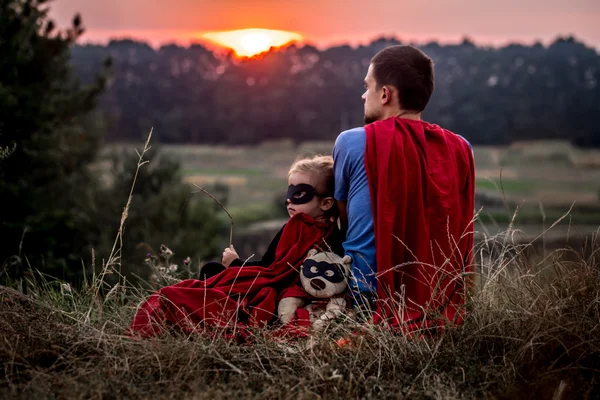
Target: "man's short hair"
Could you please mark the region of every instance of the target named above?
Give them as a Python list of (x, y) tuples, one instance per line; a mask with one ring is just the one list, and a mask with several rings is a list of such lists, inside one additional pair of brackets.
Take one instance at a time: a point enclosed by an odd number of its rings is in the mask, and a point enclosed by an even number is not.
[(411, 46), (398, 45), (384, 48), (372, 58), (373, 74), (378, 88), (384, 85), (394, 86), (398, 91), (400, 106), (405, 110), (417, 112), (422, 112), (428, 103), (434, 90), (434, 65), (432, 59), (420, 50)]

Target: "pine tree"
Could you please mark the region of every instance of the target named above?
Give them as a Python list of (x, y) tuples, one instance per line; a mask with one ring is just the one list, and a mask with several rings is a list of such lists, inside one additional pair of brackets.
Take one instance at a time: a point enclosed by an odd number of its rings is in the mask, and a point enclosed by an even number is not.
[(0, 263), (18, 264), (22, 267), (30, 265), (52, 276), (66, 279), (82, 268), (78, 251), (86, 245), (86, 227), (90, 224), (88, 208), (93, 199), (95, 179), (88, 168), (96, 157), (102, 136), (90, 121), (98, 98), (105, 86), (106, 70), (90, 85), (83, 85), (73, 76), (70, 64), (70, 49), (84, 31), (80, 17), (75, 15), (71, 27), (65, 30), (57, 30), (53, 21), (48, 18), (47, 0), (0, 0), (0, 148), (14, 149), (10, 156), (0, 162), (0, 235), (2, 242), (0, 249)]

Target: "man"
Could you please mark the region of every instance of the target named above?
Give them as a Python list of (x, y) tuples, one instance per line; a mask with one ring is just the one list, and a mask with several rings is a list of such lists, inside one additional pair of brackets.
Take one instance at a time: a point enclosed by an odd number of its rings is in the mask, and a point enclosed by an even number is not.
[(374, 309), (374, 322), (385, 322), (409, 331), (423, 328), (443, 326), (448, 320), (461, 323), (464, 315), (464, 276), (468, 271), (473, 243), (474, 169), (472, 150), (464, 138), (420, 119), (434, 89), (433, 61), (421, 51), (411, 46), (392, 46), (381, 51), (372, 59), (364, 82), (366, 90), (363, 95), (365, 127), (342, 132), (334, 145), (335, 195), (347, 233), (344, 250), (353, 260), (353, 277), (350, 284), (358, 309)]

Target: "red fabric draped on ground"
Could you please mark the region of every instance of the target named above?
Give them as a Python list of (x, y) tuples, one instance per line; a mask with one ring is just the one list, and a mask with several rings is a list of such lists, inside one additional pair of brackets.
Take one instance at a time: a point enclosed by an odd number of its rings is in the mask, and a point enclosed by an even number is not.
[(460, 137), (433, 124), (394, 117), (365, 126), (367, 136), (365, 163), (370, 186), (374, 221), (378, 283), (378, 301), (374, 322), (379, 323), (384, 321), (392, 326), (410, 332), (423, 328), (442, 327), (449, 321), (462, 324), (464, 313), (466, 273), (470, 264), (473, 246), (474, 189), (475, 180), (473, 156), (469, 145)]
[(269, 267), (231, 267), (206, 281), (186, 280), (174, 285), (163, 288), (150, 296), (139, 308), (130, 327), (130, 333), (144, 337), (154, 336), (164, 331), (166, 327), (173, 326), (184, 332), (199, 332), (210, 327), (229, 327), (262, 326), (276, 319), (276, 306), (280, 293), (285, 289), (299, 282), (299, 268), (311, 248), (327, 248), (323, 241), (332, 231), (332, 224), (315, 220), (305, 214), (297, 214), (290, 219), (284, 228), (276, 252), (275, 261)]

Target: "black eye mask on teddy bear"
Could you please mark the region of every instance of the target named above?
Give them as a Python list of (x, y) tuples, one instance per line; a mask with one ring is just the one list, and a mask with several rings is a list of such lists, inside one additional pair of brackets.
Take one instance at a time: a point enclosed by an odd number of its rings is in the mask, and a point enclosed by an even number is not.
[(337, 283), (341, 282), (346, 278), (344, 273), (340, 267), (335, 264), (331, 264), (327, 262), (317, 262), (308, 258), (302, 265), (302, 273), (306, 278), (311, 279), (317, 277), (322, 277), (326, 280), (333, 283)]
[(291, 203), (296, 205), (305, 204), (309, 202), (316, 196), (321, 197), (325, 197), (317, 193), (316, 189), (312, 186), (308, 184), (301, 184), (297, 185), (288, 185), (287, 198)]

